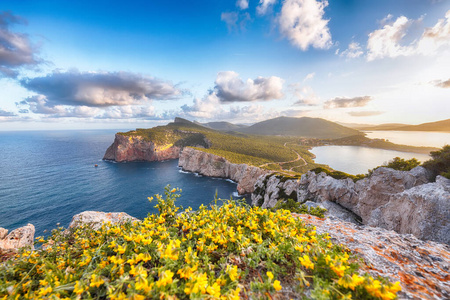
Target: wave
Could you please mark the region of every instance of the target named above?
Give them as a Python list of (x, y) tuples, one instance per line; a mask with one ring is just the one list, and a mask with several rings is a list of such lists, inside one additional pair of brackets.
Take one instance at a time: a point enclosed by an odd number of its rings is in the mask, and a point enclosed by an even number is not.
[(225, 179), (225, 181), (230, 182), (236, 184), (238, 184), (236, 182), (230, 179)]
[(232, 193), (232, 197), (235, 198), (241, 198), (244, 196), (237, 194), (239, 193), (235, 191), (235, 192)]
[(185, 171), (180, 168), (178, 171), (180, 173), (186, 174), (190, 174), (192, 172), (186, 171)]

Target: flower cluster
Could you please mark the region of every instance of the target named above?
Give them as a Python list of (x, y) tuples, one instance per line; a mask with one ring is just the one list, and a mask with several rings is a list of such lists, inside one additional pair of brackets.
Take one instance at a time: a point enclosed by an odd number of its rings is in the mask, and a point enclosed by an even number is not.
[(14, 259), (0, 265), (0, 299), (105, 299), (207, 299), (274, 298), (299, 298), (314, 297), (324, 299), (354, 298), (359, 299), (394, 299), (400, 289), (399, 285), (358, 273), (358, 266), (345, 249), (329, 242), (329, 237), (316, 235), (315, 228), (307, 226), (286, 210), (271, 211), (227, 200), (219, 205), (217, 201), (209, 207), (202, 206), (196, 213), (187, 208), (181, 214), (175, 204), (177, 190), (166, 187), (165, 198), (157, 194), (159, 214), (150, 215), (143, 221), (115, 225), (105, 224), (98, 230), (93, 230), (88, 224), (76, 228), (71, 231), (55, 230), (48, 240), (40, 240), (43, 246), (37, 251), (24, 251)]

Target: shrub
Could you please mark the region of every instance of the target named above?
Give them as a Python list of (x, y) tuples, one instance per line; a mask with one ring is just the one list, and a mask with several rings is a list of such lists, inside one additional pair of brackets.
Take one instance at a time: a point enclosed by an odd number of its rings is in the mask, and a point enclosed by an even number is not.
[(127, 299), (222, 299), (301, 298), (312, 297), (324, 299), (350, 298), (357, 299), (393, 299), (400, 288), (398, 283), (392, 284), (383, 279), (376, 280), (358, 271), (357, 259), (350, 255), (343, 247), (331, 244), (329, 235), (317, 235), (314, 227), (307, 226), (299, 219), (294, 218), (289, 211), (281, 209), (275, 212), (227, 200), (217, 201), (208, 208), (204, 206), (194, 213), (189, 209), (177, 214), (175, 203), (177, 190), (166, 187), (165, 198), (156, 194), (160, 215), (152, 214), (142, 221), (115, 225), (105, 224), (96, 231), (87, 224), (73, 229), (65, 234), (63, 229), (55, 230), (48, 240), (39, 239), (43, 244), (41, 249), (34, 251), (22, 251), (16, 258), (0, 264), (0, 299)]
[(287, 199), (285, 202), (284, 199), (282, 199), (278, 201), (276, 205), (272, 210), (275, 211), (279, 209), (283, 209), (288, 210), (295, 213), (302, 214), (308, 214), (319, 217), (320, 218), (325, 218), (324, 214), (327, 210), (323, 208), (319, 207), (313, 207), (309, 208), (306, 204), (301, 204), (293, 199)]
[(435, 180), (436, 175), (440, 175), (450, 179), (450, 145), (445, 145), (443, 148), (437, 151), (433, 151), (429, 154), (433, 158), (423, 163), (423, 167), (431, 171)]

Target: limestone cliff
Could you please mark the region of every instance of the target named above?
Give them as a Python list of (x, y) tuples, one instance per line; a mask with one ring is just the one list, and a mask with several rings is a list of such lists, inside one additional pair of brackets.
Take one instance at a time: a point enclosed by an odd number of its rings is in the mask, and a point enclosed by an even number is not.
[(31, 224), (27, 224), (27, 225), (16, 229), (12, 231), (8, 234), (8, 230), (0, 227), (0, 253), (6, 251), (16, 251), (23, 247), (29, 247), (34, 248), (34, 241), (35, 227)]
[(186, 147), (181, 152), (178, 165), (185, 171), (195, 172), (206, 176), (230, 179), (238, 183), (237, 189), (239, 194), (246, 194), (254, 192), (254, 186), (257, 179), (262, 175), (269, 173), (269, 171), (256, 167), (245, 165), (247, 164), (236, 164), (228, 162), (225, 158), (209, 153)]
[(252, 204), (267, 207), (273, 207), (282, 194), (301, 203), (311, 200), (322, 204), (335, 203), (349, 210), (361, 218), (363, 224), (380, 227), (402, 233), (412, 234), (421, 239), (437, 241), (443, 243), (450, 244), (450, 180), (438, 176), (436, 182), (428, 182), (429, 174), (422, 166), (407, 172), (384, 168), (376, 169), (370, 177), (354, 182), (350, 179), (335, 179), (323, 173), (317, 174), (312, 172), (302, 175), (301, 179), (290, 182), (287, 189), (288, 181), (282, 182), (261, 177), (257, 182), (257, 193), (252, 194)]
[(130, 161), (160, 161), (178, 158), (182, 148), (171, 144), (160, 146), (155, 145), (152, 141), (146, 141), (142, 136), (126, 136), (116, 133), (114, 143), (107, 149), (103, 159), (107, 160), (111, 160), (119, 162)]

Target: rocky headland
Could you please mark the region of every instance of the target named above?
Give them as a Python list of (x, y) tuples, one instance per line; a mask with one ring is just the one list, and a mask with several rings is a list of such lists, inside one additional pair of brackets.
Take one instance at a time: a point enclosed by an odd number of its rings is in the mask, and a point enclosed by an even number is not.
[[(355, 182), (350, 179), (336, 179), (323, 173), (317, 174), (309, 172), (298, 178), (288, 179), (273, 174), (260, 177), (255, 186), (255, 191), (252, 195), (252, 204), (264, 207), (274, 207), (279, 199), (286, 199), (291, 198), (301, 203), (309, 201), (321, 204), (326, 208), (336, 212), (339, 217), (351, 222), (353, 216), (359, 217), (362, 224), (379, 227), (405, 234), (412, 234), (421, 240), (431, 240), (450, 245), (450, 180), (438, 175), (435, 182), (430, 182), (430, 175), (427, 170), (422, 167), (417, 167), (409, 171), (399, 171), (383, 167), (377, 169), (367, 178)], [(350, 213), (344, 213), (346, 209)], [(357, 218), (352, 220), (357, 222)]]
[(184, 148), (180, 155), (178, 164), (183, 170), (200, 174), (206, 176), (215, 177), (233, 180), (238, 183), (237, 189), (239, 194), (248, 194), (253, 192), (257, 179), (261, 176), (271, 172), (257, 167), (241, 164), (237, 164), (231, 163), (224, 158), (216, 155), (191, 148)]
[(116, 133), (114, 143), (107, 149), (103, 159), (106, 160), (110, 160), (119, 162), (130, 161), (159, 161), (172, 159), (176, 159), (178, 158), (182, 148), (171, 144), (159, 146), (141, 136), (127, 136)]

